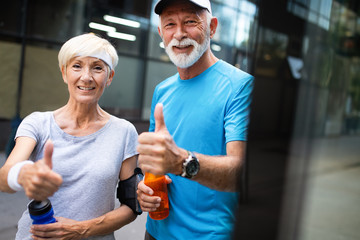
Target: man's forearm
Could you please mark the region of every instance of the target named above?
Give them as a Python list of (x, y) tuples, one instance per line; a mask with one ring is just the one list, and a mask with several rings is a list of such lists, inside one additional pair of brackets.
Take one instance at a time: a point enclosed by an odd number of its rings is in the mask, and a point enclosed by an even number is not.
[(196, 153), (196, 157), (198, 158), (200, 165), (200, 170), (193, 180), (198, 182), (203, 185), (215, 190), (222, 191), (227, 191), (232, 192), (237, 191), (237, 186), (239, 173), (245, 159), (246, 145), (246, 141), (233, 141), (227, 143), (226, 147), (227, 155), (225, 156), (212, 156), (204, 155)]
[(231, 192), (237, 190), (237, 183), (238, 173), (242, 165), (242, 161), (240, 156), (208, 156), (200, 154), (196, 154), (200, 164), (200, 170), (193, 180), (203, 185), (215, 190), (222, 191), (227, 191)]

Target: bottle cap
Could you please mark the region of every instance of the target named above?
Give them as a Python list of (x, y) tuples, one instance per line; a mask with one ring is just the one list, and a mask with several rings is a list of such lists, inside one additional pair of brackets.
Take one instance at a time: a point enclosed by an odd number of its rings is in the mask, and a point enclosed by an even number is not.
[(41, 201), (37, 201), (33, 200), (33, 201), (29, 203), (28, 210), (29, 208), (29, 212), (31, 215), (38, 216), (44, 214), (50, 211), (52, 208), (51, 202), (47, 199), (48, 200)]

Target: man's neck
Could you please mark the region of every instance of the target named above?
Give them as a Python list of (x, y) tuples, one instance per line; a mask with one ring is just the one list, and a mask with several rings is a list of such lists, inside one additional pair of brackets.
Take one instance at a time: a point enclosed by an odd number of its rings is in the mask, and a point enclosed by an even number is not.
[(180, 79), (185, 80), (193, 78), (199, 75), (210, 67), (214, 64), (219, 60), (211, 51), (209, 48), (203, 55), (200, 59), (191, 66), (187, 68), (180, 68), (178, 67), (177, 69), (179, 73)]

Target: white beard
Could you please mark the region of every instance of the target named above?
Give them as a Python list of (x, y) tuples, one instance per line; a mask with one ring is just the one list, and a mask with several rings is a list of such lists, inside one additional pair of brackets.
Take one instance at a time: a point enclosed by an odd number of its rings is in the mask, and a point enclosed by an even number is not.
[[(185, 38), (184, 40), (179, 41), (175, 39), (172, 39), (170, 43), (165, 47), (165, 50), (168, 55), (170, 59), (177, 67), (182, 68), (187, 68), (191, 66), (198, 61), (203, 54), (204, 54), (208, 47), (209, 46), (210, 38), (209, 34), (207, 34), (203, 43), (202, 44), (198, 44), (195, 40), (189, 38)], [(191, 44), (194, 48), (189, 55), (185, 53), (176, 54), (171, 47), (176, 46), (190, 46)]]

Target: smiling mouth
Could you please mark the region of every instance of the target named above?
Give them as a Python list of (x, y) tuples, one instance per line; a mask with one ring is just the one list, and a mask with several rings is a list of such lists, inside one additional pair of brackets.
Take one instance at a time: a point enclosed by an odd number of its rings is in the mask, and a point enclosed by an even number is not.
[(95, 89), (95, 87), (84, 87), (79, 86), (77, 87), (81, 90), (88, 91)]
[(174, 48), (181, 49), (185, 49), (190, 47), (193, 45), (177, 45), (173, 47), (176, 47)]

